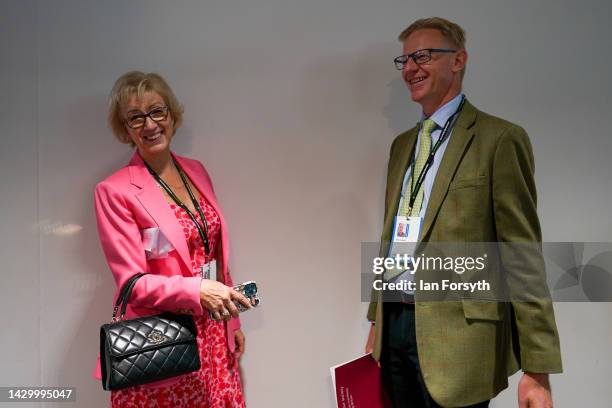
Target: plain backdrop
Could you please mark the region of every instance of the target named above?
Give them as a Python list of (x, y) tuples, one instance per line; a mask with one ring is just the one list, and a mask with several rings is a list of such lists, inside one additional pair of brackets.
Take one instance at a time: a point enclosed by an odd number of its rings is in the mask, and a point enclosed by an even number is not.
[[(262, 307), (243, 316), (248, 349), (241, 362), (247, 403), (250, 408), (333, 408), (329, 367), (361, 354), (368, 329), (359, 286), (360, 242), (377, 240), (381, 230), (385, 173), (389, 147), (394, 137), (414, 124), (420, 115), (391, 60), (402, 52), (396, 35), (417, 18), (439, 15), (455, 21), (467, 30), (468, 67), (464, 85), (466, 96), (479, 108), (524, 126), (530, 135), (535, 153), (540, 215), (545, 241), (612, 241), (610, 129), (612, 47), (611, 6), (609, 0), (474, 1), (324, 0), (230, 0), (184, 1), (0, 0), (0, 255), (2, 260), (0, 386), (37, 385), (75, 386), (78, 406), (104, 407), (109, 397), (91, 377), (97, 352), (99, 326), (110, 318), (114, 285), (99, 246), (93, 211), (93, 186), (129, 161), (132, 149), (115, 141), (105, 122), (107, 96), (116, 78), (130, 69), (159, 72), (166, 77), (185, 107), (185, 122), (173, 142), (175, 152), (201, 160), (209, 170), (230, 229), (232, 270), (235, 281), (256, 280), (261, 289)], [(606, 407), (612, 399), (611, 308), (609, 303), (555, 303), (565, 372), (551, 377), (557, 407)], [(495, 408), (516, 407), (516, 375), (509, 388), (490, 404)]]

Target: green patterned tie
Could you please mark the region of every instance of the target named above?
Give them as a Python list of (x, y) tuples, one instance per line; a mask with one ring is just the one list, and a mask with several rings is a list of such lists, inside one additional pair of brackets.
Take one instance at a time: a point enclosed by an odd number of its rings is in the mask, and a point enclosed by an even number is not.
[[(423, 199), (424, 183), (422, 183), (411, 209), (409, 205), (410, 198), (413, 186), (412, 175), (416, 178), (420, 175), (431, 152), (431, 133), (437, 124), (431, 119), (427, 119), (422, 124), (420, 136), (420, 141), (419, 150), (414, 165), (414, 169), (411, 173), (405, 191), (402, 205), (399, 212), (399, 216), (418, 216), (421, 208)], [(393, 281), (405, 271), (402, 269), (390, 268), (385, 270), (384, 275), (384, 280), (389, 281)]]
[(431, 133), (436, 128), (436, 123), (430, 119), (426, 119), (422, 124), (419, 150), (414, 164), (414, 168), (408, 181), (407, 187), (405, 191), (403, 203), (399, 215), (404, 216), (418, 216), (422, 206), (424, 191), (424, 182), (421, 184), (413, 205), (411, 209), (409, 203), (412, 192), (413, 185), (417, 180), (412, 180), (412, 176), (418, 179), (418, 177), (422, 172), (428, 157), (430, 155), (432, 142)]

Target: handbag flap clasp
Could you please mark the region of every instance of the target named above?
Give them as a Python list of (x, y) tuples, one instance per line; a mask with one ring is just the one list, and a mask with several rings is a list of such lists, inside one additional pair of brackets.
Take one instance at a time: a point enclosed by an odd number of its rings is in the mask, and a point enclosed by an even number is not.
[(161, 315), (145, 316), (104, 325), (103, 329), (106, 334), (106, 339), (110, 354), (115, 357), (126, 357), (132, 354), (160, 348), (194, 341), (196, 337), (195, 324), (191, 316), (166, 313)]

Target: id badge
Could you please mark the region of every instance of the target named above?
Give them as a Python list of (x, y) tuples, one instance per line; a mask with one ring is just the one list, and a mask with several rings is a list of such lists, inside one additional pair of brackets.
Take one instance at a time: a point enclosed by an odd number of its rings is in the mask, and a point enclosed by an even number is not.
[(406, 242), (410, 243), (414, 243), (418, 242), (422, 224), (422, 217), (395, 216), (395, 223), (393, 233), (393, 242), (398, 243), (402, 243)]
[(202, 273), (202, 277), (205, 279), (213, 280), (217, 281), (217, 264), (216, 260), (214, 260), (210, 262), (203, 265), (202, 265), (201, 269)]
[[(422, 221), (421, 217), (396, 216), (392, 237), (392, 240), (387, 257), (392, 258), (398, 255), (400, 256), (413, 255), (414, 245), (410, 245), (418, 242)], [(413, 269), (412, 263), (399, 267), (387, 268), (384, 274), (384, 279), (389, 282), (399, 279), (403, 279), (402, 276), (409, 275)]]

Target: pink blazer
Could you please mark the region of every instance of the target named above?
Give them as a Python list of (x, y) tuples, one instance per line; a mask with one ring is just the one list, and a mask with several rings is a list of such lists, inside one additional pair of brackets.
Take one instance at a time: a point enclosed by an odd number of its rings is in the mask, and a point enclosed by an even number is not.
[[(134, 288), (125, 317), (129, 318), (167, 311), (197, 315), (208, 313), (200, 304), (200, 288), (201, 278), (192, 276), (191, 263), (187, 245), (182, 229), (161, 190), (146, 168), (140, 155), (136, 152), (128, 165), (98, 184), (95, 190), (95, 206), (98, 232), (105, 256), (118, 289), (137, 272), (148, 273), (138, 280)], [(221, 240), (216, 252), (218, 278), (230, 287), (232, 283), (227, 264), (229, 252), (228, 229), (216, 199), (209, 175), (200, 162), (172, 154), (198, 190), (217, 212), (221, 222)], [(143, 230), (157, 227), (171, 245), (171, 250), (162, 256), (147, 256), (143, 242)], [(238, 318), (227, 321), (226, 330), (229, 349), (233, 352), (235, 348), (234, 333), (241, 326)], [(152, 385), (166, 385), (176, 382), (178, 378), (152, 383)], [(94, 378), (101, 379), (99, 355)], [(114, 304), (108, 306), (109, 320)], [(115, 294), (115, 301), (119, 290)]]

